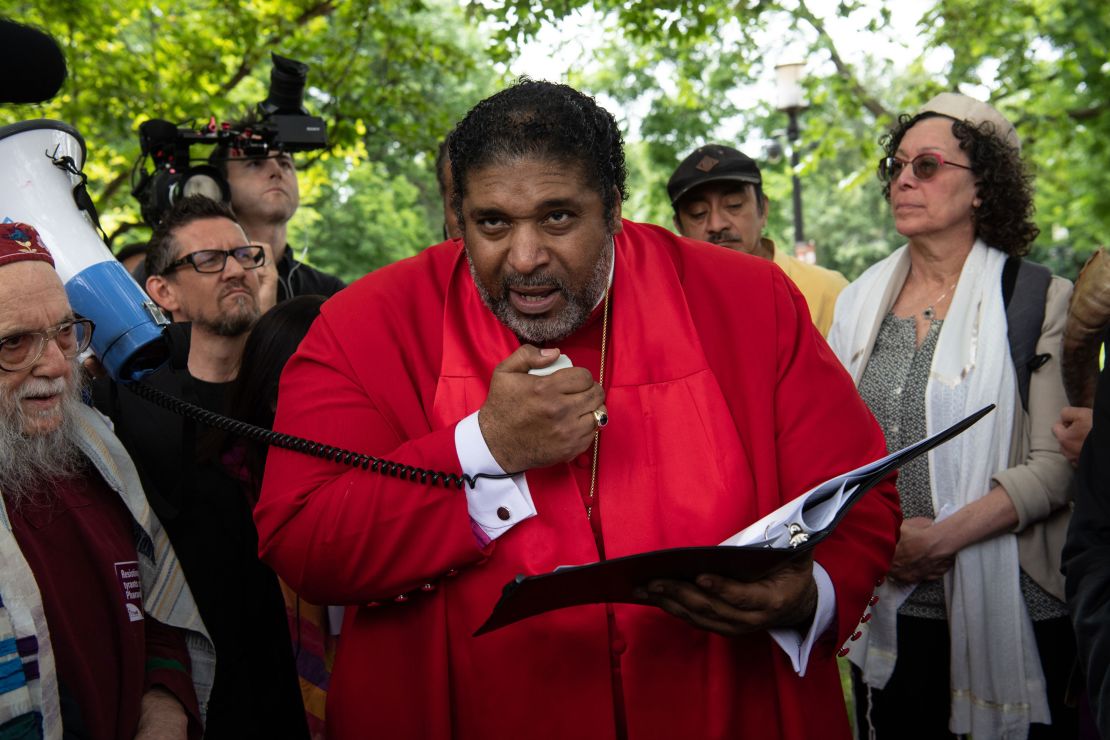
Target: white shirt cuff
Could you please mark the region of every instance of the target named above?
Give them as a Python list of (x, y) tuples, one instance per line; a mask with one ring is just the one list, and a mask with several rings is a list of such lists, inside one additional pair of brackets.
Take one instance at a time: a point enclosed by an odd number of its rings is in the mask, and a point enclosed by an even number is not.
[[(525, 474), (521, 473), (510, 478), (498, 480), (479, 478), (474, 488), (465, 487), (469, 516), (491, 540), (496, 539), (518, 523), (537, 515), (528, 487)], [(491, 453), (482, 435), (478, 420), (478, 411), (458, 422), (455, 429), (456, 452), (463, 472), (469, 475), (505, 473)]]
[(828, 574), (819, 563), (813, 562), (813, 577), (817, 586), (818, 598), (815, 614), (808, 634), (803, 636), (798, 629), (772, 629), (767, 632), (790, 659), (794, 671), (800, 676), (804, 676), (808, 665), (808, 661), (814, 642), (831, 624), (835, 615), (836, 600), (834, 587)]

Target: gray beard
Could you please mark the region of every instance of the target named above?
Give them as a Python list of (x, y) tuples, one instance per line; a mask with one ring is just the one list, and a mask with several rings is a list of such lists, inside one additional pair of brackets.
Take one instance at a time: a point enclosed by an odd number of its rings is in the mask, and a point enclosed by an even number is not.
[[(26, 503), (45, 505), (52, 502), (57, 484), (75, 477), (86, 468), (85, 457), (76, 444), (78, 407), (81, 403), (81, 388), (77, 382), (69, 381), (62, 405), (62, 423), (52, 432), (30, 436), (24, 434), (24, 412), (18, 400), (26, 388), (18, 389), (13, 393), (0, 388), (0, 488), (11, 506), (18, 508)], [(79, 368), (75, 361), (72, 378), (81, 377)]]
[[(480, 281), (468, 253), (467, 257), (473, 281), (483, 302), (499, 321), (508, 328), (522, 341), (538, 345), (559, 341), (571, 335), (583, 326), (607, 290), (614, 252), (614, 241), (611, 235), (607, 246), (602, 250), (589, 278), (581, 289), (575, 290), (563, 281), (541, 272), (524, 275), (516, 274), (502, 278), (500, 298), (494, 298)], [(532, 317), (520, 314), (513, 307), (508, 297), (510, 287), (530, 287), (551, 286), (559, 290), (566, 302), (563, 308), (556, 316)]]

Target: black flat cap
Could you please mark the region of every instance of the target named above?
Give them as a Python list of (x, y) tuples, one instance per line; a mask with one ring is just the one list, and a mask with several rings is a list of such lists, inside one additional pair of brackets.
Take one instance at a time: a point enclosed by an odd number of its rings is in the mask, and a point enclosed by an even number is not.
[(688, 191), (706, 183), (720, 181), (732, 181), (755, 184), (762, 184), (761, 175), (759, 167), (754, 160), (736, 149), (722, 145), (710, 144), (697, 149), (684, 159), (668, 181), (667, 189), (672, 205), (676, 204)]

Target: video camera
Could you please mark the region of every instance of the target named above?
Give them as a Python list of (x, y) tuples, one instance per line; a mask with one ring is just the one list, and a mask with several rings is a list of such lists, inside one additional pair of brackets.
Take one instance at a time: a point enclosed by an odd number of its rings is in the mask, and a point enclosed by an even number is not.
[[(209, 164), (191, 165), (190, 148), (195, 144), (222, 146), (239, 151), (241, 157), (264, 157), (273, 151), (295, 152), (327, 148), (326, 124), (321, 118), (309, 115), (302, 104), (308, 69), (306, 64), (271, 53), (273, 65), (268, 97), (257, 105), (258, 122), (236, 128), (225, 122), (218, 125), (214, 116), (199, 130), (179, 127), (169, 121), (152, 119), (139, 125), (141, 152), (132, 174), (132, 194), (140, 203), (142, 217), (149, 226), (156, 226), (175, 202), (190, 195), (203, 195), (215, 200), (230, 201), (230, 192), (226, 179), (219, 169)], [(153, 163), (154, 171), (145, 171), (145, 161), (149, 157)]]

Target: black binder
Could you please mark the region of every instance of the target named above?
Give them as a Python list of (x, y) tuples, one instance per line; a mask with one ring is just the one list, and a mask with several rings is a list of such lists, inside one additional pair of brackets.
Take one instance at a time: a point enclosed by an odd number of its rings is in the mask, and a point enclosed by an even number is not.
[[(563, 567), (546, 574), (530, 576), (520, 575), (504, 586), (502, 595), (488, 619), (473, 635), (478, 636), (541, 613), (570, 606), (598, 603), (644, 603), (633, 596), (633, 591), (656, 579), (694, 580), (698, 575), (712, 573), (745, 582), (756, 581), (803, 556), (830, 534), (855, 502), (895, 469), (965, 431), (994, 408), (991, 404), (943, 431), (878, 460), (820, 484), (757, 523), (767, 522), (783, 512), (788, 512), (784, 521), (767, 525), (767, 535), (777, 541), (789, 540), (787, 547), (773, 547), (769, 543), (739, 546), (726, 545), (663, 549), (579, 566)], [(815, 514), (822, 526), (814, 528), (809, 520)]]

